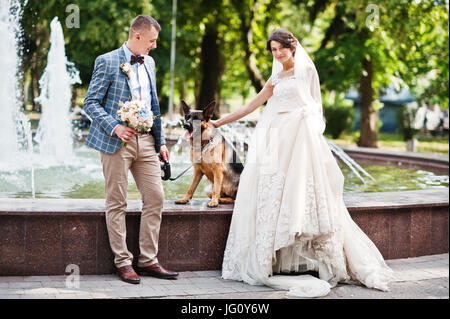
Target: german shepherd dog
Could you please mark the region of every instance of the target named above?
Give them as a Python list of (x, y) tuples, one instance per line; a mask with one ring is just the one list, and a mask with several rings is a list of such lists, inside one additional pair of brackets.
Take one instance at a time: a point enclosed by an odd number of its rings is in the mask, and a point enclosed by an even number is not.
[(185, 101), (182, 101), (183, 111), (185, 115), (185, 122), (183, 126), (186, 130), (186, 136), (190, 141), (190, 158), (194, 168), (193, 178), (189, 188), (184, 198), (175, 201), (176, 204), (186, 204), (192, 197), (204, 174), (212, 184), (212, 191), (206, 191), (207, 195), (210, 199), (207, 207), (216, 207), (219, 203), (223, 204), (234, 203), (239, 183), (240, 175), (244, 167), (237, 154), (235, 149), (232, 144), (225, 139), (217, 128), (209, 122), (213, 114), (216, 103), (213, 101), (203, 110), (193, 110), (187, 105)]

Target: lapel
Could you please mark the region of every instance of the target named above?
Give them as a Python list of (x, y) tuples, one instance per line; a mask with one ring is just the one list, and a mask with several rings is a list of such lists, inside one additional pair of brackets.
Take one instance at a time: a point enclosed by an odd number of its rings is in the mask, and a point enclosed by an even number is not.
[[(123, 48), (122, 46), (119, 50), (119, 56), (120, 64), (118, 65), (121, 65), (128, 62), (130, 61), (127, 61), (125, 53)], [(131, 96), (132, 94), (132, 87), (130, 81), (130, 80), (127, 74), (125, 74), (121, 69), (121, 72), (126, 79), (126, 83), (127, 83), (130, 94)]]
[(146, 56), (144, 59), (144, 65), (148, 75), (149, 79), (150, 86), (152, 90), (152, 95), (154, 91), (155, 93), (156, 91), (156, 85), (154, 77), (154, 71), (149, 61), (149, 58)]

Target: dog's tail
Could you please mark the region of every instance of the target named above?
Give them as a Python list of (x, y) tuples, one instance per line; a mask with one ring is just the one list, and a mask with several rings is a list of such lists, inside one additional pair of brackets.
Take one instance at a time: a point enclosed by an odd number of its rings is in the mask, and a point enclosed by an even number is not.
[(221, 135), (227, 145), (227, 149), (228, 147), (232, 152), (231, 156), (227, 159), (228, 161), (227, 165), (228, 164), (237, 174), (241, 174), (242, 171), (244, 167), (243, 164), (240, 159), (236, 149), (232, 143), (220, 132)]

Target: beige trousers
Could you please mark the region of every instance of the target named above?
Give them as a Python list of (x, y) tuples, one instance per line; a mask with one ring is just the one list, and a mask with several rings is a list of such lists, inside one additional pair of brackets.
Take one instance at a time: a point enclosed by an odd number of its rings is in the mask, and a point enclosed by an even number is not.
[(106, 205), (106, 221), (111, 248), (115, 256), (114, 262), (117, 268), (132, 264), (133, 256), (127, 249), (126, 240), (126, 211), (127, 203), (126, 199), (128, 182), (128, 173), (130, 169), (142, 198), (142, 210), (139, 235), (139, 242), (140, 254), (138, 260), (138, 267), (144, 267), (157, 263), (158, 244), (164, 195), (161, 177), (160, 164), (154, 146), (154, 138), (149, 134), (136, 134), (126, 146), (122, 146), (119, 151), (113, 154), (100, 153), (105, 181)]

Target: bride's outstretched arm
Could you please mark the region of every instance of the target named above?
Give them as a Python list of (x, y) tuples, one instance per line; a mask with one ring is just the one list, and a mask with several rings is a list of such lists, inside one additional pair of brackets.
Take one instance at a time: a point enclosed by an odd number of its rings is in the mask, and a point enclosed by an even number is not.
[(236, 121), (249, 114), (266, 102), (273, 94), (273, 88), (271, 78), (269, 78), (261, 91), (248, 103), (243, 107), (228, 115), (218, 120), (211, 121), (213, 125), (217, 128), (228, 123)]

